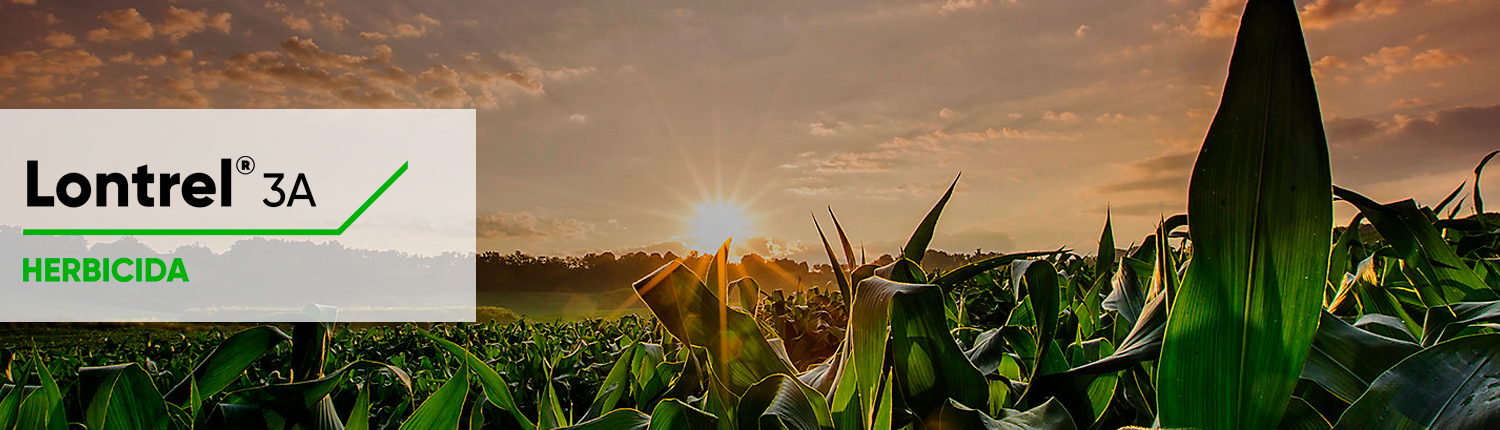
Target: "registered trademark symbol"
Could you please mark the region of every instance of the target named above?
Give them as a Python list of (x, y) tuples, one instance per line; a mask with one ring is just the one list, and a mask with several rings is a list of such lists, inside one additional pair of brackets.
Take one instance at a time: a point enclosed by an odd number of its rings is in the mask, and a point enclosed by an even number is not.
[(248, 175), (254, 171), (255, 167), (255, 162), (250, 156), (243, 156), (238, 158), (236, 165), (237, 165), (237, 169), (241, 174)]

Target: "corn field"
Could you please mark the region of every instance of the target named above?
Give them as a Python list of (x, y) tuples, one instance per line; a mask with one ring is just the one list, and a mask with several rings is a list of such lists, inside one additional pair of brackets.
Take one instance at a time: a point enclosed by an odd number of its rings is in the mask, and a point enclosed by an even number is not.
[[(1485, 158), (1472, 179), (1431, 208), (1408, 200), (1383, 205), (1333, 183), (1318, 101), (1294, 2), (1253, 0), (1245, 8), (1221, 102), (1192, 171), (1187, 214), (1164, 217), (1151, 234), (1120, 252), (1107, 214), (1096, 250), (1055, 249), (1000, 255), (946, 271), (926, 270), (921, 263), (953, 186), (918, 224), (896, 262), (882, 266), (860, 263), (837, 218), (814, 219), (837, 282), (808, 292), (762, 291), (756, 281), (727, 274), (728, 241), (707, 268), (671, 262), (633, 284), (652, 316), (556, 323), (468, 324), (352, 330), (331, 322), (333, 310), (310, 305), (289, 334), (273, 325), (104, 350), (45, 351), (10, 349), (0, 356), (0, 429), (739, 429), (1115, 429), (1131, 427), (1222, 429), (1500, 429), (1500, 217), (1484, 211), (1478, 184)], [(1350, 204), (1360, 215), (1335, 226), (1334, 204)]]

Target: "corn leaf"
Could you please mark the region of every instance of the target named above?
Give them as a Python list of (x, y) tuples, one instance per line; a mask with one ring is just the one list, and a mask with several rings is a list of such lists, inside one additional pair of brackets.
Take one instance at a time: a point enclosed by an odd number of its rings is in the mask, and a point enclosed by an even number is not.
[(1315, 382), (1346, 402), (1352, 402), (1360, 396), (1377, 377), (1400, 361), (1420, 350), (1418, 345), (1385, 337), (1356, 328), (1324, 311), (1321, 318), (1318, 333), (1299, 377)]
[(1289, 0), (1250, 0), (1244, 11), (1220, 105), (1194, 167), (1189, 193), (1189, 226), (1194, 254), (1176, 298), (1169, 297), (1169, 315), (1162, 353), (1158, 362), (1160, 417), (1162, 427), (1269, 429), (1279, 424), (1316, 330), (1329, 253), (1331, 216), (1329, 157), (1307, 53), (1298, 22), (1297, 5)]
[(689, 405), (677, 399), (669, 399), (661, 402), (654, 408), (651, 414), (651, 420), (647, 428), (649, 430), (701, 430), (715, 428), (720, 418)]
[(761, 335), (757, 324), (751, 316), (723, 305), (692, 271), (675, 261), (665, 265), (652, 274), (636, 282), (634, 286), (638, 294), (666, 328), (675, 338), (687, 344), (705, 347), (713, 359), (712, 364), (725, 386), (735, 393), (741, 393), (767, 376), (778, 373), (795, 374), (791, 364), (780, 357)]
[(1007, 414), (999, 419), (993, 418), (980, 411), (965, 406), (956, 402), (948, 402), (934, 417), (923, 423), (923, 430), (944, 430), (948, 429), (963, 430), (1072, 430), (1077, 428), (1066, 409), (1057, 400), (1052, 400), (1025, 412), (1006, 410)]
[[(976, 409), (986, 406), (988, 389), (981, 373), (962, 353), (947, 327), (942, 312), (942, 291), (938, 286), (898, 283), (877, 276), (861, 281), (856, 290), (846, 341), (850, 346), (850, 361), (844, 372), (852, 370), (857, 380), (857, 393), (863, 400), (865, 422), (874, 422), (881, 403), (889, 405), (889, 400), (880, 395), (885, 368), (895, 366), (895, 375), (914, 411), (923, 414), (936, 411), (949, 397)], [(888, 352), (893, 360), (887, 361)]]
[(641, 430), (646, 429), (652, 418), (634, 409), (616, 409), (599, 417), (583, 421), (573, 426), (567, 427), (562, 430)]
[(1428, 306), (1441, 306), (1460, 301), (1485, 301), (1500, 298), (1459, 257), (1423, 212), (1410, 200), (1383, 205), (1352, 191), (1335, 187), (1335, 194), (1356, 206), (1388, 243), (1395, 256), (1414, 268), (1420, 279), (1414, 279), (1423, 302)]
[(470, 368), (466, 360), (460, 368), (435, 392), (425, 399), (406, 421), (401, 424), (400, 429), (446, 430), (451, 429), (456, 430), (460, 428), (461, 420), (467, 402)]
[(1479, 323), (1491, 323), (1500, 321), (1500, 301), (1474, 302), (1455, 303), (1449, 309), (1437, 308), (1428, 310), (1423, 327), (1422, 342), (1423, 346), (1430, 346), (1457, 337), (1463, 330), (1471, 325)]
[(280, 344), (291, 338), (274, 326), (260, 326), (246, 329), (236, 333), (223, 341), (195, 368), (189, 378), (185, 378), (175, 386), (165, 397), (166, 401), (180, 405), (189, 400), (194, 381), (202, 397), (206, 398), (217, 394), (227, 387), (235, 380), (254, 362)]
[(958, 178), (955, 179), (943, 196), (929, 212), (908, 241), (903, 250), (901, 257), (920, 264), (933, 237), (936, 225), (943, 209), (957, 184)]
[(778, 430), (782, 429), (807, 430), (833, 429), (833, 421), (823, 396), (797, 379), (783, 374), (769, 376), (750, 388), (740, 400), (738, 407), (736, 424), (740, 430)]
[(113, 429), (128, 430), (165, 428), (168, 420), (166, 404), (150, 377), (137, 363), (119, 365), (79, 368), (80, 392), (86, 396), (82, 404), (86, 406), (85, 421), (89, 429)]
[(464, 367), (474, 373), (478, 378), (483, 391), (489, 401), (497, 407), (510, 413), (517, 423), (521, 425), (524, 430), (535, 430), (535, 425), (521, 410), (515, 402), (507, 382), (491, 367), (479, 358), (455, 343), (438, 337), (426, 332), (420, 332), (425, 336), (436, 343), (449, 353), (461, 357), (464, 362)]
[(1423, 350), (1401, 362), (1377, 378), (1363, 395), (1346, 409), (1334, 429), (1471, 429), (1500, 428), (1500, 399), (1496, 398), (1494, 387), (1500, 386), (1500, 334), (1487, 334), (1456, 339)]
[(40, 386), (26, 395), (20, 404), (16, 422), (16, 429), (38, 430), (65, 430), (68, 426), (62, 393), (48, 369), (38, 356), (34, 356), (33, 362), (35, 371), (40, 376)]

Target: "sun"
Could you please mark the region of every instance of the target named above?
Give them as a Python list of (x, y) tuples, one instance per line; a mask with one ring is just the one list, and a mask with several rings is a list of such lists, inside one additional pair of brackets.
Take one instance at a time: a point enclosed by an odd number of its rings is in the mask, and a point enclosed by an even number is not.
[(688, 218), (689, 232), (686, 239), (692, 242), (687, 245), (700, 252), (713, 253), (726, 239), (733, 238), (743, 240), (752, 234), (750, 218), (742, 205), (724, 201), (712, 201), (695, 203), (692, 216)]

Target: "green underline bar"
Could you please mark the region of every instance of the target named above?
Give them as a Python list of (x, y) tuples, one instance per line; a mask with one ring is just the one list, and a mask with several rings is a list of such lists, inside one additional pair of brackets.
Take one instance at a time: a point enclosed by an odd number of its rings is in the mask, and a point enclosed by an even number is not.
[(404, 164), (362, 204), (339, 228), (321, 229), (23, 229), (23, 235), (32, 236), (86, 236), (93, 235), (116, 236), (338, 236), (348, 229), (408, 168), (409, 162)]

